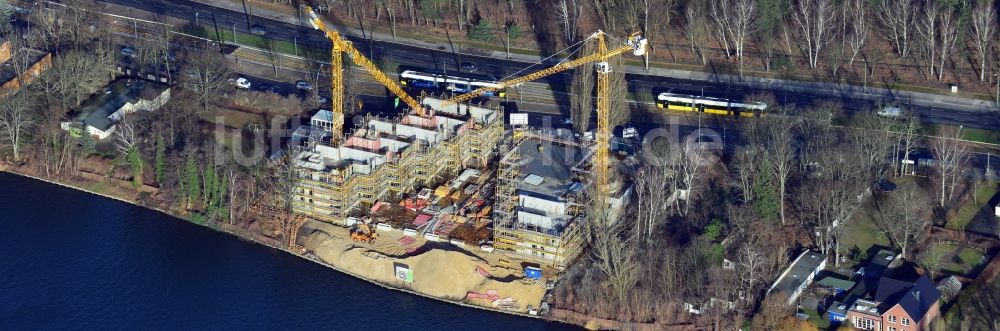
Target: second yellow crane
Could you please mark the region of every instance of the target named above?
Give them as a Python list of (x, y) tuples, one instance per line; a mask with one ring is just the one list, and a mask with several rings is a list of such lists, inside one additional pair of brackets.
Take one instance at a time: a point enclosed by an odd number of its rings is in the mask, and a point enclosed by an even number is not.
[(395, 81), (379, 70), (375, 64), (360, 52), (348, 41), (342, 38), (339, 32), (327, 26), (319, 17), (311, 7), (307, 6), (305, 8), (312, 26), (316, 29), (323, 31), (328, 39), (332, 42), (331, 57), (331, 111), (333, 115), (332, 133), (334, 141), (343, 139), (344, 110), (343, 60), (342, 58), (343, 52), (347, 52), (348, 56), (357, 64), (369, 72), (375, 80), (387, 88), (403, 102), (420, 115), (424, 114), (423, 106), (415, 99), (406, 93)]

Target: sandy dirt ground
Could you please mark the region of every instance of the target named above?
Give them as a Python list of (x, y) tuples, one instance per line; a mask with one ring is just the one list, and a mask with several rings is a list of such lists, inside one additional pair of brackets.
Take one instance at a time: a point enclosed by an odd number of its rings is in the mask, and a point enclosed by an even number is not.
[[(508, 310), (526, 312), (528, 305), (538, 308), (545, 292), (544, 282), (525, 279), (516, 263), (510, 263), (510, 267), (500, 266), (501, 254), (480, 252), (477, 247), (466, 250), (444, 243), (430, 242), (417, 235), (410, 244), (400, 230), (379, 231), (379, 238), (373, 243), (360, 243), (351, 241), (347, 228), (309, 220), (301, 229), (299, 243), (318, 258), (329, 264), (374, 281), (396, 287), (405, 288), (439, 298), (493, 308), (494, 300), (483, 298), (466, 299), (468, 292), (485, 293), (496, 293), (496, 298), (513, 300), (517, 307)], [(405, 266), (413, 271), (413, 283), (408, 283), (396, 279), (394, 268), (397, 264)], [(477, 267), (486, 270), (490, 276), (484, 276), (477, 271)]]

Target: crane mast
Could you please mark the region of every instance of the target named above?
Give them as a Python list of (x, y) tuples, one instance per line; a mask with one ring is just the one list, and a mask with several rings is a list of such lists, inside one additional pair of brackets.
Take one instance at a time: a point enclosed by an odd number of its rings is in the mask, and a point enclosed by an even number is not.
[(602, 31), (598, 31), (588, 38), (594, 40), (598, 46), (597, 52), (538, 71), (519, 77), (499, 82), (496, 87), (483, 87), (447, 100), (453, 103), (459, 103), (471, 100), (487, 92), (496, 91), (545, 77), (589, 63), (597, 61), (595, 66), (597, 73), (597, 133), (595, 139), (596, 152), (593, 167), (596, 176), (595, 181), (595, 194), (594, 199), (598, 206), (606, 207), (606, 199), (610, 193), (608, 186), (609, 179), (608, 158), (610, 134), (610, 111), (609, 89), (610, 79), (609, 75), (612, 70), (606, 60), (619, 55), (631, 50), (635, 56), (641, 56), (645, 54), (647, 41), (637, 33), (630, 35), (623, 46), (609, 51), (604, 38), (606, 34)]
[(369, 72), (375, 80), (387, 88), (403, 102), (423, 117), (424, 111), (423, 106), (415, 99), (409, 95), (397, 84), (395, 80), (391, 79), (384, 73), (370, 60), (353, 47), (349, 41), (343, 39), (337, 31), (327, 26), (319, 17), (310, 6), (306, 6), (306, 10), (309, 16), (309, 20), (314, 29), (323, 31), (328, 39), (332, 42), (331, 57), (331, 111), (333, 115), (333, 139), (337, 140), (342, 139), (344, 118), (343, 103), (344, 105), (343, 66), (342, 58), (344, 51), (357, 64)]

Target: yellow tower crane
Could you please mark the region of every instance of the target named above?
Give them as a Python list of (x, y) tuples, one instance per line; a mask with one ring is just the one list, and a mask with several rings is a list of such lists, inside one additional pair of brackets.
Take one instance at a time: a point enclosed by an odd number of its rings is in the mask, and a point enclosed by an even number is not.
[(596, 176), (596, 194), (594, 198), (602, 204), (610, 193), (608, 187), (608, 158), (610, 134), (609, 74), (612, 69), (606, 61), (610, 58), (631, 51), (636, 56), (641, 56), (645, 54), (647, 42), (639, 33), (634, 33), (627, 38), (624, 45), (609, 51), (605, 43), (605, 35), (604, 31), (599, 31), (587, 38), (594, 41), (598, 44), (598, 52), (569, 61), (558, 64), (552, 67), (498, 83), (497, 86), (480, 88), (449, 99), (450, 102), (459, 103), (471, 100), (487, 92), (497, 91), (542, 78), (589, 63), (597, 61), (595, 66), (597, 73), (597, 133), (595, 139), (595, 145), (596, 151), (593, 166)]
[(333, 115), (333, 123), (332, 134), (335, 141), (342, 139), (343, 133), (344, 114), (343, 107), (344, 102), (343, 67), (342, 55), (345, 51), (353, 61), (371, 74), (375, 80), (386, 87), (403, 102), (420, 115), (424, 115), (424, 110), (420, 102), (410, 96), (393, 80), (380, 70), (369, 59), (364, 56), (348, 41), (342, 38), (338, 32), (324, 23), (310, 6), (306, 6), (305, 9), (309, 16), (309, 20), (314, 29), (323, 31), (328, 39), (332, 42), (331, 57), (331, 111)]

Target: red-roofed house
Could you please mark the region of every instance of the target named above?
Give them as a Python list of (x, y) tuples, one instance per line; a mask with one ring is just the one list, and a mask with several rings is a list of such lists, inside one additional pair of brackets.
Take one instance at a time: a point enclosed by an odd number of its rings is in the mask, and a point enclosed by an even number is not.
[(879, 280), (874, 297), (867, 299), (860, 299), (855, 301), (847, 312), (847, 319), (855, 328), (867, 330), (894, 331), (918, 331), (927, 329), (930, 322), (939, 316), (939, 303), (940, 293), (927, 277), (920, 277), (915, 283), (911, 283), (884, 277)]

